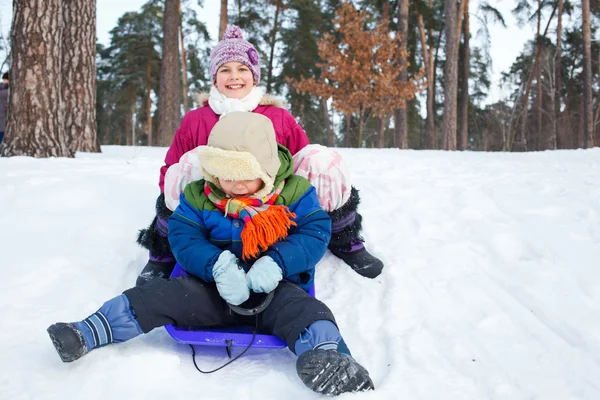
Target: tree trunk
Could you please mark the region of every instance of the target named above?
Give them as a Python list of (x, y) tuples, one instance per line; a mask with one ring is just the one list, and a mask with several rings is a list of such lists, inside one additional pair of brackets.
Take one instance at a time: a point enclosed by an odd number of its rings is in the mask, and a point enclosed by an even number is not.
[(362, 147), (362, 143), (363, 137), (362, 139), (363, 129), (363, 122), (364, 118), (363, 111), (363, 107), (361, 106), (360, 105), (359, 109), (357, 125), (357, 144), (356, 148), (360, 148)]
[(520, 134), (521, 146), (521, 150), (524, 152), (528, 150), (527, 133), (527, 126), (529, 114), (528, 106), (529, 102), (529, 89), (524, 98), (521, 118), (521, 127)]
[(182, 81), (182, 97), (184, 112), (184, 116), (189, 110), (188, 82), (187, 69), (187, 58), (186, 53), (184, 36), (182, 24), (183, 24), (183, 16), (181, 8), (181, 1), (179, 1), (179, 17), (180, 15), (179, 31), (181, 50)]
[[(398, 148), (402, 149), (408, 149), (408, 127), (407, 118), (406, 101), (403, 101), (403, 106), (396, 110), (395, 117), (395, 128)], [(408, 0), (399, 0), (398, 25), (398, 32), (401, 42), (401, 46), (404, 51), (404, 55), (406, 55), (407, 42), (408, 38), (408, 21), (409, 5)], [(399, 77), (400, 81), (404, 83), (408, 82), (408, 75), (406, 57), (401, 55), (399, 61), (400, 72)]]
[(62, 59), (62, 17), (61, 0), (20, 0), (13, 3), (13, 18), (11, 34), (11, 55), (9, 108), (5, 141), (6, 146), (5, 155), (9, 156), (56, 157), (74, 157), (65, 137), (64, 122), (64, 110), (61, 97), (63, 80)]
[(468, 146), (468, 132), (469, 88), (470, 66), (470, 36), (469, 13), (469, 0), (463, 0), (465, 3), (463, 25), (463, 48), (462, 83), (460, 104), (459, 109), (460, 109), (459, 138), (458, 146), (460, 150), (467, 150)]
[[(389, 0), (382, 0), (382, 24), (385, 24), (385, 27), (389, 30), (390, 19), (389, 16), (390, 4)], [(405, 0), (400, 0), (401, 3)], [(399, 6), (402, 7), (402, 5)]]
[(344, 145), (346, 148), (350, 147), (350, 141), (351, 125), (352, 115), (353, 114), (350, 113), (346, 114), (346, 127), (344, 141)]
[(444, 90), (444, 105), (443, 128), (444, 150), (456, 150), (457, 146), (457, 95), (458, 73), (457, 69), (458, 53), (457, 28), (457, 11), (456, 0), (445, 0), (445, 27), (446, 49), (446, 58), (444, 72), (445, 81)]
[(335, 135), (333, 129), (332, 129), (330, 120), (329, 115), (329, 111), (327, 105), (327, 100), (323, 98), (321, 98), (321, 106), (323, 113), (324, 123), (327, 134), (327, 138), (328, 147), (332, 147), (331, 148), (335, 147)]
[[(507, 150), (510, 151), (512, 150), (512, 143), (513, 139), (511, 129), (513, 122), (513, 118), (514, 112), (520, 101), (521, 103), (522, 109), (526, 114), (530, 91), (536, 66), (539, 62), (540, 57), (541, 53), (540, 48), (538, 45), (536, 52), (529, 76), (526, 86), (526, 88), (524, 96), (520, 96), (515, 103), (508, 126), (508, 146)], [(546, 37), (549, 27), (551, 21), (557, 9), (558, 5), (556, 3), (549, 18), (544, 32), (541, 38), (542, 40)], [(524, 135), (524, 127), (522, 127), (521, 136)], [(522, 136), (522, 141), (527, 139), (523, 136)], [(523, 146), (524, 151), (527, 146)], [(525, 145), (527, 143), (522, 143)], [(525, 121), (521, 121), (522, 123)]]
[(562, 27), (563, 5), (563, 0), (559, 0), (558, 10), (557, 35), (555, 62), (555, 85), (556, 89), (555, 91), (554, 114), (554, 128), (553, 137), (550, 143), (550, 149), (560, 149), (563, 145), (559, 139), (559, 128), (561, 101), (561, 96), (560, 91), (562, 87), (562, 65), (561, 61), (562, 55)]
[(151, 111), (152, 107), (151, 90), (152, 92), (151, 77), (151, 72), (152, 72), (150, 55), (147, 58), (147, 66), (146, 77), (147, 81), (146, 98), (146, 126), (147, 142), (147, 146), (152, 146), (153, 142), (152, 133), (152, 113)]
[(380, 126), (377, 147), (381, 149), (385, 147), (385, 134), (389, 120), (389, 117), (385, 116), (387, 117), (381, 117), (380, 120)]
[[(536, 117), (537, 121), (536, 125), (536, 140), (538, 144), (536, 150), (540, 150), (545, 149), (545, 146), (540, 149), (540, 144), (547, 141), (542, 140), (543, 131), (542, 127), (543, 123), (542, 115), (543, 109), (543, 97), (542, 74), (542, 67), (541, 63), (538, 63), (536, 71), (536, 87), (537, 91), (536, 98), (537, 96)], [(539, 10), (537, 20), (537, 35), (536, 39), (540, 39), (541, 29), (541, 13), (542, 1), (538, 0), (538, 8)], [(541, 42), (537, 45), (541, 47), (541, 51), (543, 51), (543, 44)]]
[(218, 39), (221, 40), (223, 36), (227, 26), (228, 20), (228, 0), (221, 0), (220, 18), (219, 29), (219, 35)]
[(483, 138), (483, 151), (485, 152), (489, 151), (489, 132), (487, 127), (484, 127), (482, 134)]
[(164, 34), (163, 39), (159, 94), (158, 103), (158, 121), (157, 144), (160, 146), (170, 146), (174, 133), (180, 124), (181, 88), (178, 42), (178, 29), (180, 20), (178, 11), (179, 7), (179, 0), (166, 0), (163, 21), (163, 28)]
[(62, 98), (64, 106), (65, 130), (65, 136), (71, 151), (100, 152), (97, 141), (96, 106), (96, 0), (63, 0), (62, 79)]
[(591, 38), (590, 15), (590, 7), (589, 0), (582, 0), (583, 33), (584, 49), (584, 103), (583, 120), (584, 124), (583, 139), (583, 148), (590, 148), (594, 146), (592, 105), (592, 78), (591, 55)]
[(280, 11), (282, 6), (281, 1), (277, 1), (275, 13), (274, 18), (274, 22), (273, 27), (270, 34), (270, 50), (269, 59), (267, 67), (267, 73), (266, 92), (270, 93), (272, 88), (274, 57), (275, 48), (276, 44), (276, 38), (278, 30), (278, 24)]
[(433, 47), (427, 45), (427, 40), (425, 36), (424, 24), (422, 15), (419, 15), (417, 20), (422, 51), (424, 61), (427, 84), (427, 105), (426, 128), (426, 135), (428, 139), (428, 146), (432, 149), (437, 149), (437, 141), (435, 129), (435, 113), (434, 109), (435, 95), (435, 67), (433, 53)]
[(136, 141), (137, 143), (136, 136), (136, 130), (135, 132), (136, 126), (136, 119), (135, 108), (136, 104), (134, 100), (131, 106), (131, 127), (132, 125), (131, 132), (131, 144), (132, 146), (136, 146)]

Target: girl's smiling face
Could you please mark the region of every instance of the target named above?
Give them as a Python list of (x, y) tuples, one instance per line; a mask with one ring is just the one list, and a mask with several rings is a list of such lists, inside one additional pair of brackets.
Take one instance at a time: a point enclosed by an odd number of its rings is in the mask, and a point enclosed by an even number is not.
[(229, 98), (241, 99), (248, 95), (254, 86), (254, 80), (252, 72), (246, 65), (238, 62), (233, 61), (223, 64), (218, 68), (215, 79), (215, 86), (220, 93)]

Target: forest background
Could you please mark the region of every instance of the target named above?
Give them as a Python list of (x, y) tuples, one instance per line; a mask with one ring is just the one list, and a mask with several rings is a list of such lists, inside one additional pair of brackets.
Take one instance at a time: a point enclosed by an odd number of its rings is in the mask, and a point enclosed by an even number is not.
[[(101, 144), (168, 146), (183, 114), (198, 105), (194, 94), (209, 90), (211, 83), (206, 76), (210, 50), (227, 23), (240, 25), (261, 53), (264, 88), (270, 93), (283, 97), (313, 142), (332, 146), (497, 151), (532, 151), (552, 149), (587, 148), (598, 145), (600, 57), (596, 37), (600, 13), (598, 0), (504, 0), (500, 2), (480, 0), (368, 0), (360, 1), (320, 0), (204, 0), (149, 0), (138, 9), (121, 15), (103, 43), (97, 41), (96, 13), (109, 2), (63, 0), (29, 1), (14, 2), (12, 28), (2, 39), (4, 72), (11, 63), (11, 93), (23, 93), (12, 97), (3, 155), (73, 155), (75, 151), (99, 151)], [(17, 53), (38, 34), (58, 43), (46, 56), (58, 60), (49, 72), (40, 67), (39, 91), (51, 86), (46, 108), (21, 110), (13, 98), (27, 98), (26, 70), (39, 61)], [(514, 32), (533, 33), (513, 46), (522, 47), (508, 69), (494, 76), (492, 61), (503, 56), (493, 49), (489, 30)], [(54, 13), (58, 17), (37, 21), (18, 18), (36, 7), (45, 7), (45, 15)], [(494, 40), (497, 46), (511, 46), (509, 33), (504, 40)], [(43, 35), (43, 30), (61, 34)]]

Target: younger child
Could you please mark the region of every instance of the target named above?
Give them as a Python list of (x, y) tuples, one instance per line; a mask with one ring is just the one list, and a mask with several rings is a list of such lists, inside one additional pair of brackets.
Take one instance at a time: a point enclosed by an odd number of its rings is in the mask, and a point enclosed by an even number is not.
[(205, 179), (189, 184), (181, 196), (180, 204), (169, 220), (169, 240), (176, 258), (190, 276), (171, 279), (156, 278), (145, 284), (126, 290), (123, 294), (108, 301), (95, 313), (80, 322), (52, 324), (47, 330), (59, 355), (64, 362), (75, 361), (93, 349), (112, 343), (122, 342), (167, 324), (198, 327), (216, 327), (246, 325), (249, 320), (229, 311), (228, 304), (239, 305), (259, 293), (275, 292), (273, 299), (257, 320), (258, 330), (275, 335), (286, 341), (290, 350), (299, 356), (295, 368), (305, 385), (316, 392), (331, 395), (373, 389), (373, 384), (366, 369), (353, 359), (336, 325), (333, 314), (325, 304), (306, 293), (313, 281), (315, 266), (325, 252), (331, 235), (331, 219), (320, 207), (315, 190), (306, 179), (293, 174), (292, 156), (286, 148), (277, 144), (272, 123), (268, 118), (256, 113), (234, 112), (222, 119), (214, 126), (207, 144), (199, 149), (200, 166)]
[(198, 158), (195, 148), (206, 145), (211, 130), (218, 120), (232, 111), (241, 111), (261, 114), (270, 119), (274, 126), (277, 142), (288, 148), (294, 157), (295, 173), (308, 179), (315, 188), (322, 207), (332, 218), (332, 236), (328, 248), (359, 274), (371, 278), (378, 276), (382, 271), (383, 263), (365, 249), (360, 233), (362, 229), (362, 216), (356, 211), (360, 202), (358, 192), (351, 184), (347, 166), (337, 151), (318, 145), (310, 145), (307, 135), (279, 100), (265, 94), (259, 86), (261, 72), (259, 54), (251, 43), (243, 39), (242, 31), (236, 26), (230, 26), (211, 53), (210, 64), (210, 75), (213, 85), (209, 95), (201, 95), (199, 99), (201, 107), (191, 111), (184, 117), (165, 158), (165, 164), (160, 171), (159, 185), (161, 193), (156, 202), (156, 216), (148, 228), (140, 232), (137, 242), (151, 251), (149, 261), (138, 278), (137, 284), (142, 284), (156, 277), (169, 277), (175, 263), (167, 238), (168, 232), (167, 219), (178, 204), (180, 192), (186, 184), (201, 178), (193, 173), (198, 170)]

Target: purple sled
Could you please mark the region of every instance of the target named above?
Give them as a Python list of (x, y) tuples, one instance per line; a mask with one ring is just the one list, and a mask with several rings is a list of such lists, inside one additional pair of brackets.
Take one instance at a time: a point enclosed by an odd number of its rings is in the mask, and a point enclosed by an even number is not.
[[(180, 343), (196, 345), (215, 346), (220, 346), (229, 348), (234, 347), (247, 347), (251, 344), (253, 335), (253, 327), (249, 326), (214, 328), (184, 328), (173, 325), (166, 325), (165, 329), (173, 339)], [(267, 334), (257, 334), (251, 347), (264, 348), (283, 348), (287, 346), (285, 342), (276, 336)], [(186, 271), (177, 263), (171, 275), (171, 278), (188, 275)], [(307, 292), (313, 297), (315, 296), (314, 282)]]

